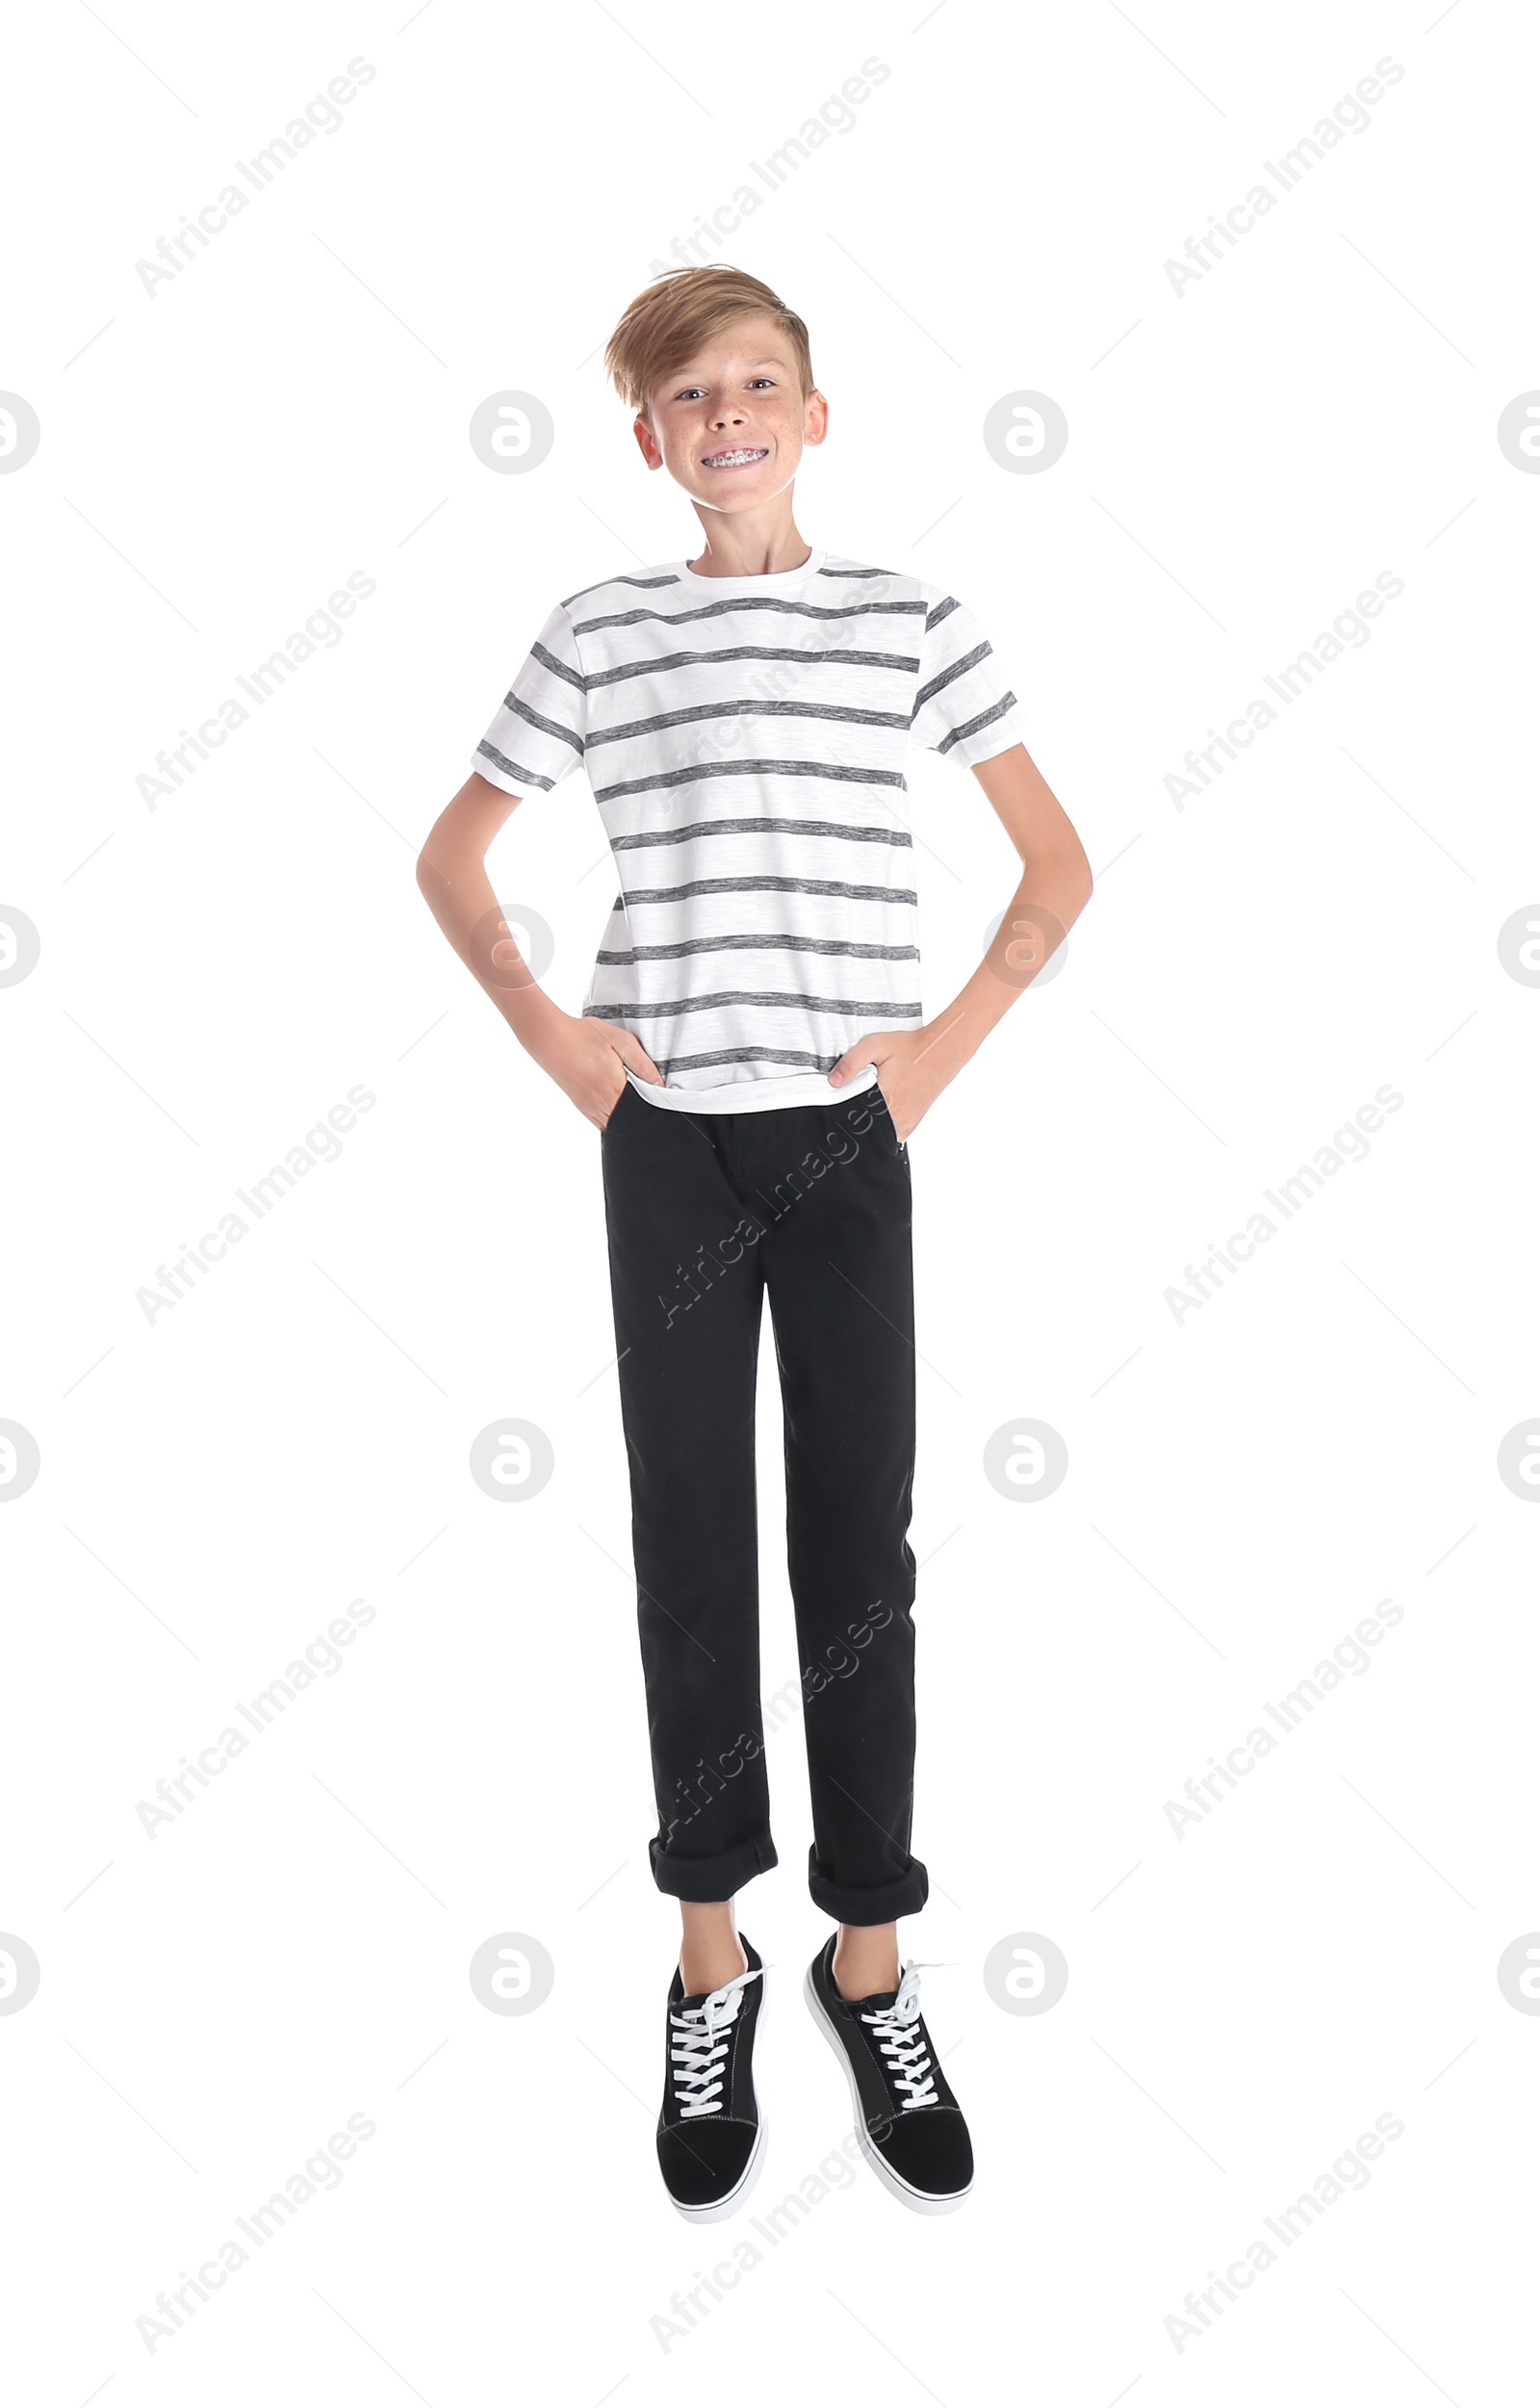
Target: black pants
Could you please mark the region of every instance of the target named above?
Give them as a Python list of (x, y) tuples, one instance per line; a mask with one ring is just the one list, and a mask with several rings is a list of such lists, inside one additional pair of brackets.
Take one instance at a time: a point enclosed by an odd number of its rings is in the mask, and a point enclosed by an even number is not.
[(601, 1139), (622, 1410), (629, 1466), (639, 1625), (659, 1828), (649, 1852), (657, 1887), (685, 1901), (722, 1901), (778, 1860), (770, 1833), (759, 1666), (755, 1414), (762, 1292), (768, 1290), (783, 1399), (789, 1576), (795, 1606), (813, 1827), (808, 1882), (814, 1903), (840, 1921), (872, 1926), (918, 1909), (929, 1893), (925, 1867), (910, 1854), (914, 1748), (914, 1559), (908, 1542), (916, 1429), (910, 1166), (877, 1087), (823, 1105), (697, 1115), (649, 1104), (627, 1083)]

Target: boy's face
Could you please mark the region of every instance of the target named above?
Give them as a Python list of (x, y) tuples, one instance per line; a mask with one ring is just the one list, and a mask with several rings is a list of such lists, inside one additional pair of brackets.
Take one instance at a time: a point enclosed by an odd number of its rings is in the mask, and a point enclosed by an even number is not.
[(637, 440), (650, 470), (664, 466), (699, 507), (741, 514), (757, 510), (793, 482), (805, 445), (820, 445), (827, 429), (827, 401), (816, 390), (804, 398), (789, 343), (769, 316), (747, 316), (735, 321), (654, 388), (647, 410), (633, 423)]

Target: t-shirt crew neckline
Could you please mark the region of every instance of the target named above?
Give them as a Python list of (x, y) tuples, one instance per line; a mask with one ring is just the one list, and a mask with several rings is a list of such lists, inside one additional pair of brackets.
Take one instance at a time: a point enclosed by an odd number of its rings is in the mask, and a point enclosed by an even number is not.
[(742, 588), (774, 592), (786, 590), (820, 572), (828, 555), (826, 551), (814, 548), (805, 561), (795, 567), (778, 572), (728, 576), (703, 575), (695, 571), (684, 560), (670, 565), (687, 586), (702, 591), (723, 592)]

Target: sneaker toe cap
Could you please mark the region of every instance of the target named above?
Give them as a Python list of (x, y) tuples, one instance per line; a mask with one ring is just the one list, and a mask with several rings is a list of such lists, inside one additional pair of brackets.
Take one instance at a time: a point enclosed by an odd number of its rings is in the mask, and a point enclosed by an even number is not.
[(968, 2129), (960, 2110), (938, 2107), (898, 2115), (887, 2127), (874, 2129), (873, 2136), (886, 2162), (905, 2183), (929, 2196), (948, 2197), (967, 2190), (975, 2171)]
[(729, 2118), (714, 2117), (684, 2121), (658, 2134), (658, 2158), (664, 2181), (673, 2198), (687, 2206), (707, 2206), (731, 2191), (745, 2170), (753, 2151), (757, 2127)]

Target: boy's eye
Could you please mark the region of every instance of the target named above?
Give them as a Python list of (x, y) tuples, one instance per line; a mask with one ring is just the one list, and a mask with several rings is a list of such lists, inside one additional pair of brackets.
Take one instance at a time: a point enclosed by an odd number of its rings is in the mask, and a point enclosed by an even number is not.
[[(675, 397), (684, 399), (696, 397), (706, 390), (700, 386), (681, 390)], [(752, 384), (773, 385), (775, 380), (767, 375), (748, 380)]]

